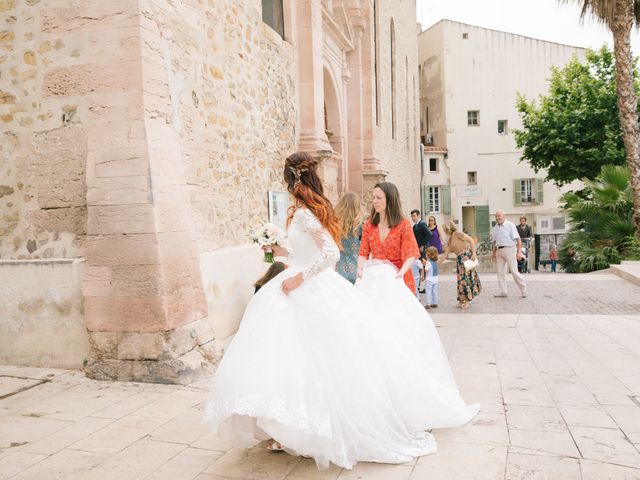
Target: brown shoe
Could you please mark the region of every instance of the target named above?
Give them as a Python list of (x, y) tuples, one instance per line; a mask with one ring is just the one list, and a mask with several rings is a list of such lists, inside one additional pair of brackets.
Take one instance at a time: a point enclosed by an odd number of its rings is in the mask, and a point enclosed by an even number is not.
[(433, 308), (438, 308), (438, 305), (436, 304), (431, 304), (430, 307)]
[(425, 310), (426, 309), (430, 309), (432, 307), (429, 305), (424, 305)]

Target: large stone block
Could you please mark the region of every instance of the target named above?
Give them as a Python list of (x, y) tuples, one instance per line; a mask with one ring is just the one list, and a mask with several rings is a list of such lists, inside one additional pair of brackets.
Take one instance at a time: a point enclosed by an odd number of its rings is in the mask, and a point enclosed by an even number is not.
[(87, 239), (86, 254), (89, 264), (93, 266), (115, 266), (120, 265), (124, 266), (137, 265), (155, 265), (160, 263), (157, 235), (153, 234), (133, 234), (129, 235), (125, 233), (120, 235), (109, 235), (91, 236)]
[(167, 327), (166, 309), (162, 297), (157, 296), (141, 297), (117, 297), (113, 296), (99, 297), (85, 296), (85, 317), (87, 329), (91, 331), (126, 332), (130, 331), (151, 332), (164, 331)]
[(153, 197), (151, 185), (151, 179), (147, 176), (108, 177), (98, 178), (94, 176), (88, 176), (87, 183), (88, 188), (87, 193), (87, 206), (101, 206), (145, 204), (153, 203)]
[(34, 210), (29, 212), (27, 216), (28, 223), (34, 227), (38, 231), (61, 232), (70, 232), (80, 236), (86, 234), (87, 212), (86, 207), (71, 207), (69, 208), (61, 208), (42, 210)]
[(90, 358), (84, 371), (89, 377), (101, 380), (134, 381), (143, 382), (189, 384), (212, 375), (218, 362), (222, 355), (222, 345), (212, 341), (176, 357), (159, 358), (155, 360), (143, 359), (131, 360), (111, 358), (102, 358), (94, 357)]
[(44, 97), (61, 97), (82, 96), (97, 93), (116, 93), (134, 91), (138, 89), (139, 85), (135, 80), (140, 78), (139, 65), (135, 59), (127, 63), (122, 61), (116, 70), (107, 64), (92, 64), (76, 65), (65, 67), (57, 67), (44, 72), (42, 83), (42, 93)]
[(146, 146), (141, 144), (96, 152), (92, 154), (94, 173), (96, 177), (144, 176), (150, 174), (150, 169), (147, 154)]
[(87, 227), (87, 233), (90, 235), (116, 235), (125, 232), (129, 234), (150, 234), (156, 232), (156, 220), (154, 212), (155, 207), (150, 204), (135, 204), (131, 205), (110, 205), (88, 206), (89, 215)]
[(97, 266), (87, 265), (82, 285), (83, 294), (88, 297), (105, 297), (109, 295), (111, 291), (111, 284), (112, 270), (110, 266)]
[(81, 207), (86, 206), (86, 191), (85, 172), (87, 152), (87, 134), (85, 128), (80, 125), (72, 125), (51, 130), (40, 132), (33, 135), (31, 144), (34, 155), (30, 164), (24, 166), (31, 171), (22, 171), (27, 176), (34, 175), (38, 198), (40, 208)]
[(166, 343), (166, 335), (162, 332), (151, 332), (147, 333), (139, 332), (133, 333), (124, 333), (117, 346), (117, 360), (157, 360), (163, 357), (171, 358)]
[(193, 289), (188, 286), (163, 297), (165, 306), (167, 313), (167, 328), (173, 328), (190, 323), (205, 317), (207, 313), (204, 302), (200, 302)]
[(111, 294), (124, 297), (131, 297), (161, 295), (165, 293), (163, 288), (164, 284), (161, 265), (156, 264), (150, 265), (115, 265), (111, 267)]
[(136, 26), (138, 21), (138, 3), (134, 0), (113, 0), (108, 2), (101, 2), (87, 1), (61, 6), (55, 4), (51, 7), (42, 9), (40, 20), (40, 30), (46, 33), (57, 33), (80, 32), (84, 30), (104, 30), (127, 26)]
[(153, 204), (111, 205), (89, 206), (89, 215), (87, 231), (90, 235), (107, 235), (162, 232), (175, 232), (188, 231), (193, 228), (189, 215), (185, 215), (185, 204), (169, 203), (155, 203)]
[(91, 348), (91, 357), (92, 361), (117, 358), (118, 354), (118, 347), (123, 334), (122, 332), (89, 332), (89, 341)]

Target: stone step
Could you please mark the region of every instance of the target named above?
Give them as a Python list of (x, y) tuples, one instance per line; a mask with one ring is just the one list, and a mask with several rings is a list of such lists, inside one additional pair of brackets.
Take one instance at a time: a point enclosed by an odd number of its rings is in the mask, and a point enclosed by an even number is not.
[(640, 287), (640, 261), (624, 261), (619, 265), (611, 265), (610, 268), (611, 272), (624, 279)]

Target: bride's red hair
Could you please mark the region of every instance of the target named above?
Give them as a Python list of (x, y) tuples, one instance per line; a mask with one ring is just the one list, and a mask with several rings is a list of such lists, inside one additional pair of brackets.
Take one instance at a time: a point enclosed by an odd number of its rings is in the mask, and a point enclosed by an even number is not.
[[(324, 194), (322, 183), (317, 173), (317, 161), (309, 154), (305, 152), (296, 152), (288, 157), (285, 162), (284, 177), (288, 190), (292, 195), (297, 203), (301, 203), (313, 213), (323, 226), (330, 234), (339, 247), (341, 243), (341, 228), (330, 200)], [(294, 204), (289, 210), (287, 225), (291, 222), (296, 207)]]

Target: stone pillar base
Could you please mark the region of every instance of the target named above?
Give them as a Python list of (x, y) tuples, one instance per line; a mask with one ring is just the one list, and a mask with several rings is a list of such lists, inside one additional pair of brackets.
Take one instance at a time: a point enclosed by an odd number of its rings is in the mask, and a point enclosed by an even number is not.
[(181, 384), (188, 384), (212, 375), (223, 352), (222, 345), (214, 340), (211, 325), (208, 319), (202, 319), (166, 332), (89, 332), (89, 340), (91, 348), (91, 356), (85, 367), (85, 373), (88, 377), (100, 380), (132, 381), (141, 382)]
[(343, 193), (341, 168), (342, 164), (342, 157), (337, 153), (332, 150), (317, 150), (309, 153), (318, 161), (318, 173), (325, 189), (325, 195), (333, 204), (337, 203), (339, 196)]
[(388, 173), (383, 170), (368, 170), (363, 172), (363, 200), (366, 206), (367, 211), (370, 210), (372, 202), (372, 191), (374, 187), (377, 183), (384, 182)]

